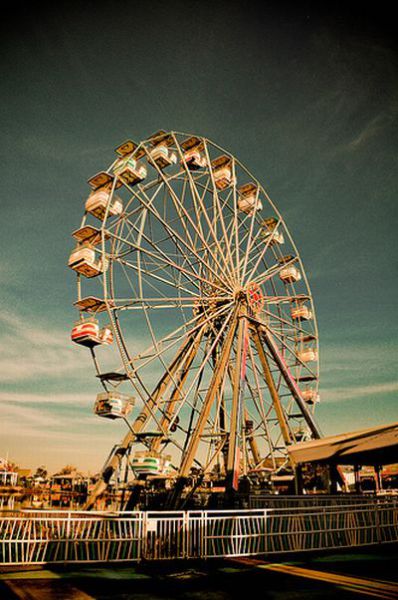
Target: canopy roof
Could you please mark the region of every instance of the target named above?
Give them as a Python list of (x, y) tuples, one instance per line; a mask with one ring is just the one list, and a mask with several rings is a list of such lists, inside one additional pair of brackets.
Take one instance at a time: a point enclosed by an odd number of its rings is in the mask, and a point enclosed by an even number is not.
[(398, 423), (351, 432), (295, 444), (288, 447), (289, 453), (295, 463), (316, 462), (324, 462), (343, 465), (386, 465), (398, 462)]

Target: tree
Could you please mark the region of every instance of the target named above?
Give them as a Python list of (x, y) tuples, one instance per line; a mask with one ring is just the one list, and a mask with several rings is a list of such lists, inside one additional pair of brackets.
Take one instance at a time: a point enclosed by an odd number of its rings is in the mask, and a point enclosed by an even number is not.
[(48, 474), (47, 468), (43, 465), (42, 465), (38, 467), (37, 467), (36, 471), (33, 477), (36, 479), (40, 478), (42, 479), (46, 479)]
[(67, 465), (61, 469), (59, 473), (59, 474), (64, 475), (68, 475), (76, 472), (77, 470), (77, 468), (75, 466), (71, 465)]

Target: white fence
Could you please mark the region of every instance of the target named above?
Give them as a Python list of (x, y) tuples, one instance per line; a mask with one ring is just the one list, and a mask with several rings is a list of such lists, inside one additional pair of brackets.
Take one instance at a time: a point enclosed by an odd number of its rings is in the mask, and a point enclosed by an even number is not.
[(126, 561), (249, 556), (333, 549), (398, 541), (398, 506), (394, 503), (368, 504), (280, 509), (254, 509), (250, 510), (99, 513), (71, 511), (7, 511), (0, 515), (0, 565), (57, 563), (118, 562)]
[(325, 494), (291, 495), (274, 495), (263, 493), (254, 493), (249, 496), (248, 508), (284, 508), (301, 507), (306, 508), (310, 506), (338, 506), (347, 505), (384, 504), (386, 503), (398, 505), (398, 495), (380, 494), (333, 494), (335, 495)]

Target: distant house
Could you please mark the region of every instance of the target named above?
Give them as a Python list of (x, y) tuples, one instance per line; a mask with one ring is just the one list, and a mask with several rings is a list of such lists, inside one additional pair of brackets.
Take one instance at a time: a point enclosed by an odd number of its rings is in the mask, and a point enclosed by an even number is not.
[(18, 484), (24, 486), (26, 486), (29, 479), (31, 475), (31, 469), (23, 468), (18, 468)]
[(7, 460), (0, 457), (0, 486), (13, 486), (17, 485), (18, 478), (18, 474), (17, 467), (11, 463)]
[(87, 477), (81, 473), (76, 470), (72, 470), (67, 472), (62, 471), (51, 476), (50, 483), (50, 488), (53, 493), (62, 492), (86, 493), (88, 485)]

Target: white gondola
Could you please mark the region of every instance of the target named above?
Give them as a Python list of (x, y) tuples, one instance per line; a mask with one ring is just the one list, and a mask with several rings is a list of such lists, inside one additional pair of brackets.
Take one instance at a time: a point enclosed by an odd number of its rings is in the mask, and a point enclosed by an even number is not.
[(282, 232), (278, 231), (267, 231), (263, 234), (266, 242), (270, 241), (269, 242), (269, 246), (272, 246), (276, 244), (280, 244), (278, 245), (284, 244), (284, 236)]
[(285, 283), (293, 283), (297, 282), (301, 280), (301, 274), (299, 270), (296, 266), (292, 265), (289, 265), (282, 268), (279, 274), (280, 279)]
[(291, 316), (293, 320), (300, 321), (306, 321), (312, 319), (313, 315), (311, 310), (308, 306), (303, 304), (298, 304), (300, 305), (294, 306), (291, 310)]
[(99, 188), (91, 193), (85, 204), (85, 210), (97, 218), (102, 220), (104, 218), (109, 202), (108, 216), (113, 216), (120, 215), (123, 210), (123, 206), (122, 201), (118, 198), (111, 198), (111, 193), (109, 189), (103, 189)]
[(233, 171), (233, 166), (232, 162), (231, 157), (226, 155), (222, 155), (215, 159), (211, 162), (211, 166), (213, 173), (213, 177), (216, 188), (221, 191), (225, 189), (229, 186), (235, 182)]
[(216, 170), (213, 175), (214, 177), (214, 182), (218, 190), (223, 190), (227, 188), (227, 187), (231, 185), (233, 178), (232, 170), (230, 166), (225, 166)]
[(92, 246), (97, 246), (102, 242), (102, 234), (107, 241), (110, 236), (108, 232), (103, 232), (99, 229), (90, 225), (84, 225), (84, 226), (74, 231), (72, 235), (79, 244), (89, 244)]
[(167, 476), (172, 470), (170, 461), (172, 457), (168, 456), (163, 456), (158, 453), (150, 451), (137, 451), (131, 459), (131, 466), (137, 476), (144, 476), (153, 475), (157, 476), (162, 475)]
[(253, 214), (254, 210), (262, 210), (262, 205), (261, 201), (257, 198), (255, 194), (252, 195), (243, 197), (239, 197), (238, 202), (238, 207), (240, 211), (250, 214)]
[(319, 402), (320, 398), (319, 394), (315, 390), (310, 388), (305, 388), (301, 393), (301, 394), (303, 398), (308, 404), (312, 405)]
[(196, 170), (204, 168), (206, 165), (206, 159), (204, 155), (200, 151), (198, 148), (192, 148), (183, 154), (184, 158), (187, 165), (190, 170)]
[(71, 332), (71, 339), (74, 343), (88, 347), (93, 347), (97, 345), (101, 344), (100, 333), (100, 327), (98, 321), (94, 318), (87, 318), (79, 321), (75, 324)]
[(300, 350), (297, 354), (297, 355), (300, 361), (305, 363), (315, 361), (319, 360), (318, 359), (318, 354), (315, 348), (306, 348), (302, 350)]
[(282, 232), (277, 229), (278, 222), (275, 218), (271, 217), (272, 218), (265, 219), (262, 224), (263, 230), (263, 236), (266, 243), (270, 246), (277, 244), (284, 244), (284, 236)]
[(252, 215), (255, 210), (262, 210), (262, 204), (258, 196), (259, 191), (257, 186), (253, 183), (249, 183), (239, 188), (238, 193), (238, 209), (243, 212)]
[(96, 277), (104, 272), (107, 268), (108, 264), (107, 260), (97, 259), (96, 253), (94, 247), (90, 244), (85, 244), (79, 245), (72, 251), (68, 261), (68, 266), (72, 269), (88, 278)]
[(131, 411), (135, 401), (133, 397), (121, 393), (116, 391), (98, 393), (94, 406), (94, 410), (95, 414), (102, 417), (111, 419), (126, 418)]
[(146, 166), (139, 163), (135, 158), (126, 156), (128, 157), (123, 157), (118, 160), (114, 167), (114, 173), (121, 179), (126, 183), (132, 186), (137, 184), (141, 182), (146, 178), (147, 174), (147, 170)]
[(149, 152), (151, 158), (157, 165), (161, 169), (165, 168), (172, 165), (177, 163), (177, 156), (173, 151), (168, 148), (167, 144), (158, 144), (152, 148)]

